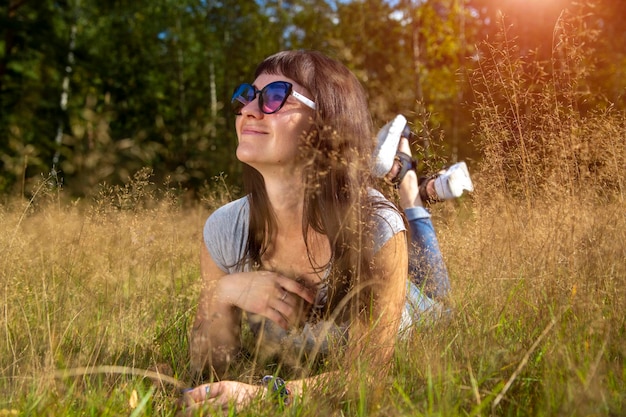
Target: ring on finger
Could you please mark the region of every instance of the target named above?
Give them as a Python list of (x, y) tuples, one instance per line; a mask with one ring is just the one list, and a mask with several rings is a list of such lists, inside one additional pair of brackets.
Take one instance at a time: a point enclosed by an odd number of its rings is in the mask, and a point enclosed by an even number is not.
[(287, 295), (287, 291), (284, 291), (284, 292), (281, 298), (279, 299), (284, 302), (288, 294)]
[(211, 388), (209, 384), (208, 383), (205, 387), (205, 400), (209, 398), (210, 390)]

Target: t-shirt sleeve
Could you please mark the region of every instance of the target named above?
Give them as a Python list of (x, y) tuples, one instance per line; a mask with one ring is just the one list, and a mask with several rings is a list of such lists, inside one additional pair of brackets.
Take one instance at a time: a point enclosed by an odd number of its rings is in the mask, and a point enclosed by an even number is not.
[(210, 215), (205, 223), (203, 231), (203, 238), (207, 249), (213, 260), (224, 272), (231, 273), (238, 271), (237, 265), (244, 253), (247, 240), (249, 216), (249, 207), (246, 197), (231, 202), (217, 209)]
[(378, 252), (394, 235), (406, 230), (406, 227), (403, 219), (401, 215), (394, 205), (381, 194), (377, 191), (371, 191), (371, 195), (377, 205), (377, 208), (374, 214), (374, 220), (373, 230), (374, 238), (374, 253)]

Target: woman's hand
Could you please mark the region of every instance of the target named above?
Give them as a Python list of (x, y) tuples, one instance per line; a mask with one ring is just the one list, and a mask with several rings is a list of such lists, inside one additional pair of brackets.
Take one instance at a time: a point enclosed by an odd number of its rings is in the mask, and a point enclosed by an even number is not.
[(223, 376), (241, 348), (241, 331), (242, 311), (257, 314), (270, 320), (285, 329), (300, 325), (307, 316), (317, 292), (308, 288), (304, 285), (277, 273), (266, 271), (226, 274), (213, 260), (203, 242), (201, 248), (201, 265), (202, 287), (194, 324), (191, 330), (190, 343), (191, 367), (194, 372), (199, 374), (204, 373)]
[(315, 299), (315, 291), (306, 287), (300, 283), (275, 272), (267, 271), (256, 271), (222, 276), (219, 282), (216, 294), (216, 300), (228, 303), (245, 311), (263, 316), (285, 329), (298, 325), (305, 319), (308, 312)]
[(227, 410), (231, 402), (237, 410), (249, 404), (252, 399), (264, 392), (266, 388), (262, 386), (251, 385), (235, 381), (222, 381), (200, 385), (187, 391), (183, 395), (182, 402), (185, 410), (189, 412), (208, 404)]

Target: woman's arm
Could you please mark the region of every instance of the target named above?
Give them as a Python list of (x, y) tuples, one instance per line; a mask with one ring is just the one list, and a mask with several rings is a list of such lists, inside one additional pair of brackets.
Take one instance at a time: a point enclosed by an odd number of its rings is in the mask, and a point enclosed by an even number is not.
[(357, 317), (350, 326), (348, 344), (346, 348), (345, 365), (349, 368), (350, 378), (366, 378), (371, 382), (378, 380), (388, 371), (392, 360), (402, 315), (406, 300), (406, 288), (408, 276), (408, 261), (406, 237), (405, 231), (396, 234), (375, 254), (373, 262), (374, 274), (373, 282), (363, 284), (370, 286), (364, 293), (370, 298), (360, 303), (371, 307)]
[(374, 282), (363, 283), (367, 290), (362, 292), (372, 296), (372, 301), (366, 300), (362, 304), (372, 306), (369, 310), (358, 316), (352, 323), (349, 329), (348, 338), (344, 360), (339, 365), (339, 370), (299, 380), (287, 382), (287, 386), (295, 397), (301, 395), (305, 385), (315, 392), (332, 392), (339, 397), (345, 395), (349, 389), (356, 388), (363, 382), (369, 385), (383, 380), (382, 376), (390, 369), (402, 315), (406, 300), (408, 265), (406, 232), (398, 232), (375, 254), (373, 262)]
[[(327, 391), (327, 387), (334, 387), (333, 392), (338, 396), (343, 396), (351, 385), (358, 388), (359, 384), (349, 381), (359, 382), (359, 378), (367, 378), (366, 383), (373, 383), (384, 373), (388, 371), (394, 350), (404, 304), (407, 279), (407, 250), (405, 232), (394, 235), (377, 253), (374, 260), (375, 282), (369, 283), (372, 287), (373, 300), (371, 309), (366, 316), (359, 317), (350, 328), (346, 359), (342, 369), (298, 380), (287, 381), (286, 385), (292, 397), (301, 397), (305, 386), (316, 392)], [(209, 403), (226, 407), (231, 400), (242, 406), (257, 395), (265, 392), (267, 388), (257, 385), (251, 385), (235, 381), (222, 381), (216, 383), (201, 385), (188, 392), (185, 397), (189, 399), (187, 406), (208, 401)]]
[(234, 359), (240, 349), (241, 311), (231, 303), (226, 302), (218, 296), (217, 292), (220, 279), (227, 275), (216, 264), (211, 257), (204, 243), (201, 244), (200, 264), (201, 280), (202, 284), (195, 321), (191, 332), (190, 345), (191, 368), (194, 373), (201, 374), (205, 371), (214, 371), (221, 377), (226, 371), (230, 362)]
[(203, 243), (201, 250), (201, 273), (202, 287), (194, 325), (191, 334), (191, 370), (197, 373), (216, 372), (219, 377), (224, 375), (231, 361), (235, 360), (241, 346), (240, 336), (242, 311), (258, 314), (276, 323), (286, 329), (298, 324), (302, 317), (302, 302), (310, 304), (314, 302), (315, 295), (314, 291), (291, 279), (272, 271), (263, 271), (243, 272), (228, 274), (219, 268)]

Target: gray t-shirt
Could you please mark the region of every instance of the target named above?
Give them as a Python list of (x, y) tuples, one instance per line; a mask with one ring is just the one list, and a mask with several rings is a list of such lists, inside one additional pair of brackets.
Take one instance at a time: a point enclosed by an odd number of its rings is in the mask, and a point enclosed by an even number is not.
[[(247, 197), (243, 197), (219, 208), (210, 215), (205, 224), (203, 232), (204, 241), (211, 256), (217, 265), (226, 273), (243, 272), (248, 269), (240, 270), (235, 266), (245, 253), (245, 246), (247, 241), (249, 228), (249, 205)], [(380, 208), (375, 218), (374, 249), (375, 253), (392, 237), (399, 232), (406, 230), (403, 220), (397, 211), (390, 208)], [(371, 190), (370, 195), (375, 199), (385, 201), (384, 197), (378, 190)]]
[[(228, 274), (250, 271), (246, 262), (242, 267), (238, 263), (244, 255), (249, 229), (249, 202), (246, 196), (218, 208), (210, 215), (205, 224), (203, 232), (204, 241), (210, 255), (218, 267)], [(326, 321), (305, 324), (304, 328), (287, 332), (273, 323), (257, 315), (247, 314), (247, 321), (252, 331), (257, 337), (262, 334), (263, 343), (257, 343), (256, 347), (262, 346), (266, 350), (265, 355), (281, 354), (283, 356), (296, 353), (295, 363), (301, 361), (303, 355), (307, 357), (314, 356), (319, 353), (326, 353), (330, 339), (344, 339), (344, 329)], [(374, 251), (376, 252), (397, 233), (406, 230), (403, 220), (399, 213), (392, 208), (383, 206), (377, 210), (374, 219)], [(323, 285), (318, 292), (315, 304), (324, 303), (326, 299), (327, 288)], [(381, 192), (371, 189), (370, 196), (375, 200), (386, 201)]]

